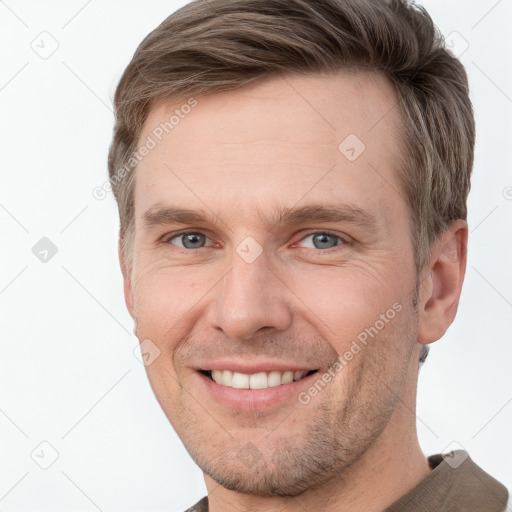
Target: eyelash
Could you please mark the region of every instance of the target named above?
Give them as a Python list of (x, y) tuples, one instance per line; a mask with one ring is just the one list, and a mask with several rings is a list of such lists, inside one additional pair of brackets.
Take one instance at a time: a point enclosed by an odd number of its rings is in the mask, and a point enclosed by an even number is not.
[[(342, 243), (340, 243), (333, 247), (325, 250), (312, 248), (305, 248), (310, 249), (318, 253), (330, 253), (337, 250), (340, 247), (351, 245), (353, 244), (348, 238), (346, 239), (337, 234), (327, 230), (320, 230), (311, 232), (302, 237), (299, 241), (300, 242), (313, 235), (318, 234), (325, 234), (336, 238)], [(170, 243), (170, 241), (181, 236), (192, 234), (201, 234), (209, 238), (206, 234), (201, 231), (182, 231), (184, 232), (174, 233), (165, 237), (162, 241), (163, 244), (172, 245), (177, 248), (181, 253), (192, 253), (208, 247), (204, 247), (192, 249), (188, 249), (176, 246)]]

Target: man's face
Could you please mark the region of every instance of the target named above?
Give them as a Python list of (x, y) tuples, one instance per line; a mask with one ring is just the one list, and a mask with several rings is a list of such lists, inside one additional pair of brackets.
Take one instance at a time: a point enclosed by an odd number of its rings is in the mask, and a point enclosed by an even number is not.
[[(159, 403), (193, 458), (205, 473), (229, 489), (263, 495), (294, 495), (331, 479), (377, 444), (396, 419), (397, 403), (417, 365), (416, 314), (412, 304), (416, 280), (408, 208), (396, 175), (400, 121), (393, 89), (385, 79), (375, 74), (340, 74), (329, 76), (275, 78), (244, 89), (197, 98), (197, 106), (181, 110), (180, 121), (140, 163), (136, 171), (134, 269), (126, 285), (127, 301), (137, 326), (137, 335), (149, 348), (148, 377)], [(154, 106), (143, 128), (140, 144), (183, 105), (186, 101)], [(192, 210), (204, 220), (176, 214), (167, 208)]]

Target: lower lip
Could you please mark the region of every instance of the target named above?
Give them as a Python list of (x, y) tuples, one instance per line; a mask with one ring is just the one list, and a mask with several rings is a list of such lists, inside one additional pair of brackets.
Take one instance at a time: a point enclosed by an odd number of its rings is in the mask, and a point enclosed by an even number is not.
[(196, 372), (202, 383), (206, 388), (207, 392), (212, 396), (215, 401), (231, 409), (244, 410), (249, 411), (269, 409), (278, 405), (282, 405), (284, 402), (292, 400), (299, 403), (298, 397), (299, 393), (310, 386), (312, 381), (318, 378), (318, 371), (301, 379), (287, 384), (282, 384), (278, 386), (261, 389), (239, 389), (218, 384), (207, 376), (200, 372)]

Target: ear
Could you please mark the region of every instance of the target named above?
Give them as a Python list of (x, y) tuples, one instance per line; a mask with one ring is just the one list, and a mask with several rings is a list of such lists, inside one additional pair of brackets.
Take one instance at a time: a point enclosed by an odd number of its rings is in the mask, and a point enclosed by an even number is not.
[[(118, 243), (118, 255), (122, 273), (123, 277), (124, 287), (124, 293), (125, 301), (128, 310), (131, 316), (135, 319), (134, 309), (134, 305), (133, 292), (131, 278), (127, 273), (126, 265), (124, 259), (122, 247), (122, 241), (119, 236)], [(134, 333), (136, 329), (135, 326)]]
[(468, 228), (467, 222), (461, 219), (454, 220), (448, 230), (443, 234), (442, 238), (433, 244), (429, 262), (422, 273), (419, 301), (419, 317), (418, 342), (424, 344), (431, 343), (441, 338), (454, 320), (457, 310), (466, 268)]

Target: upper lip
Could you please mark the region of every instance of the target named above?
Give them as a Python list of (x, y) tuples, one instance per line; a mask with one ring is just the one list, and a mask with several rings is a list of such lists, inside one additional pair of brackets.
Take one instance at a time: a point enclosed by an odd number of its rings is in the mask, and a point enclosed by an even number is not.
[(239, 373), (248, 374), (253, 374), (263, 372), (278, 371), (282, 372), (289, 371), (303, 371), (305, 372), (316, 369), (316, 367), (298, 363), (278, 361), (265, 361), (251, 362), (236, 360), (218, 360), (202, 363), (195, 368), (202, 371), (229, 370)]

